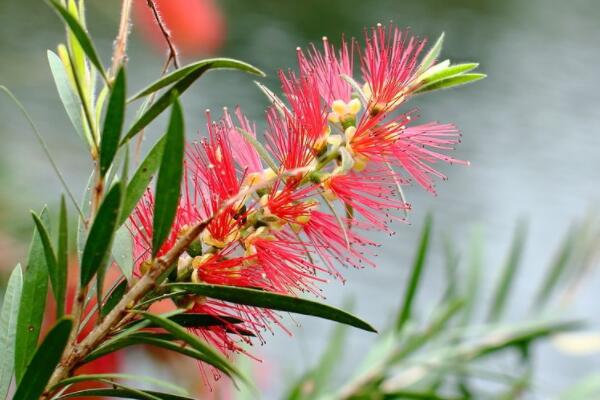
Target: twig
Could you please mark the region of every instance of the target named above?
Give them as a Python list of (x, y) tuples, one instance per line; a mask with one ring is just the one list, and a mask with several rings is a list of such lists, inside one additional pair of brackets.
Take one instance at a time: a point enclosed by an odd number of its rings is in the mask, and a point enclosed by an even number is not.
[(119, 68), (124, 62), (126, 55), (127, 44), (130, 27), (130, 17), (132, 4), (132, 0), (123, 0), (122, 4), (120, 21), (118, 34), (115, 42), (112, 60), (111, 73), (112, 77), (116, 76)]
[[(147, 0), (147, 4), (150, 9), (157, 24), (168, 47), (168, 54), (160, 76), (164, 76), (168, 70), (171, 63), (172, 62), (175, 69), (180, 67), (177, 51), (174, 45), (170, 34), (153, 0)], [(134, 152), (134, 160), (137, 165), (140, 157), (141, 147), (144, 136), (144, 131), (143, 129), (137, 137)], [(152, 104), (156, 95), (155, 91), (144, 106)]]
[(179, 63), (177, 51), (173, 44), (171, 36), (163, 20), (158, 11), (154, 0), (147, 0), (147, 5), (151, 10), (153, 14), (155, 20), (167, 44), (169, 53), (168, 55), (167, 64), (172, 60), (175, 68), (179, 68)]

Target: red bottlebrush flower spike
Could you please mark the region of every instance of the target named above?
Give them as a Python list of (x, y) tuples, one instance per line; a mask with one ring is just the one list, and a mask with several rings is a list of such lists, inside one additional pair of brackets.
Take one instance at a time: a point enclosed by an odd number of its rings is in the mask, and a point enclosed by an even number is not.
[(321, 139), (328, 130), (326, 109), (320, 102), (319, 86), (316, 75), (312, 74), (308, 75), (302, 73), (299, 77), (292, 73), (286, 74), (281, 71), (279, 75), (283, 92), (290, 105), (290, 110), (286, 110), (286, 118), (295, 121), (302, 129), (305, 134), (317, 140)]
[(365, 84), (365, 91), (369, 99), (369, 110), (373, 113), (390, 111), (399, 106), (412, 91), (411, 84), (416, 77), (415, 73), (417, 69), (419, 56), (426, 42), (415, 38), (393, 26), (386, 28), (379, 24), (365, 35), (365, 48), (361, 56), (361, 68)]
[(432, 122), (429, 123), (407, 127), (400, 135), (392, 150), (394, 155), (394, 164), (399, 166), (420, 185), (430, 192), (435, 193), (433, 182), (431, 178), (433, 176), (446, 180), (446, 176), (435, 169), (430, 165), (439, 161), (464, 165), (468, 165), (469, 162), (450, 157), (435, 150), (453, 150), (455, 145), (460, 142), (460, 135), (454, 125), (450, 124), (440, 124)]
[(352, 43), (350, 47), (344, 38), (337, 54), (333, 45), (324, 36), (323, 41), (323, 54), (312, 44), (306, 57), (300, 48), (297, 49), (299, 66), (302, 75), (307, 76), (312, 75), (316, 77), (319, 92), (326, 104), (330, 105), (337, 100), (341, 100), (348, 104), (352, 99), (352, 86), (343, 78), (343, 74), (351, 78), (353, 74), (353, 62), (354, 56)]
[(354, 172), (342, 175), (333, 175), (323, 182), (326, 196), (341, 200), (346, 206), (351, 206), (353, 210), (365, 218), (371, 226), (379, 230), (389, 231), (388, 223), (395, 220), (404, 221), (404, 218), (394, 215), (397, 211), (410, 209), (409, 205), (400, 200), (398, 189), (399, 182), (397, 176), (392, 170), (377, 166), (368, 168), (360, 173)]
[[(377, 230), (393, 234), (391, 222), (404, 220), (409, 205), (403, 201), (401, 186), (412, 180), (433, 192), (433, 177), (446, 178), (432, 167), (438, 161), (467, 164), (443, 154), (460, 141), (454, 125), (433, 123), (412, 125), (413, 111), (391, 115), (427, 78), (435, 82), (437, 73), (448, 66), (449, 62), (440, 63), (432, 71), (429, 61), (419, 67), (418, 59), (425, 43), (396, 28), (378, 26), (367, 32), (365, 49), (360, 50), (356, 42), (343, 40), (338, 51), (324, 38), (322, 53), (314, 45), (305, 53), (298, 49), (299, 72), (279, 73), (286, 105), (277, 98), (267, 112), (266, 147), (256, 145), (256, 127), (236, 108), (233, 119), (226, 109), (222, 121), (212, 122), (208, 114), (207, 137), (187, 147), (183, 193), (171, 233), (158, 254), (164, 254), (189, 227), (211, 217), (207, 227), (179, 258), (175, 278), (171, 274), (169, 280), (250, 288), (293, 296), (305, 292), (319, 296), (327, 275), (343, 280), (338, 270), (340, 266), (356, 267), (373, 266), (373, 249), (379, 245), (363, 237), (364, 231)], [(242, 352), (240, 342), (248, 342), (249, 334), (261, 337), (261, 332), (275, 324), (285, 329), (274, 311), (190, 295), (176, 300), (178, 307), (223, 319), (223, 324), (193, 331), (225, 353)], [(153, 197), (148, 191), (131, 218), (137, 274), (143, 273), (151, 249)], [(363, 90), (352, 77), (355, 46), (360, 56)], [(267, 169), (260, 158), (270, 165)]]
[(244, 175), (249, 174), (262, 172), (264, 168), (259, 155), (255, 149), (243, 136), (238, 129), (242, 129), (256, 139), (256, 128), (253, 123), (252, 125), (237, 106), (235, 113), (239, 126), (236, 126), (226, 108), (224, 112), (224, 122), (233, 157), (238, 165), (242, 170)]

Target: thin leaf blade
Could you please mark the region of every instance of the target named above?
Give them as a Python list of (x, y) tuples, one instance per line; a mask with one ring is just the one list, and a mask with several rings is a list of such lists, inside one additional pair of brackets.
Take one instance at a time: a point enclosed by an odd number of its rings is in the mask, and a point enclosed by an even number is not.
[(3, 349), (3, 356), (0, 360), (0, 399), (6, 399), (14, 370), (14, 361), (17, 321), (23, 285), (23, 273), (20, 265), (17, 265), (11, 274), (4, 294), (4, 298), (0, 315), (0, 348)]
[(59, 0), (49, 0), (50, 3), (67, 25), (81, 47), (90, 61), (100, 73), (104, 80), (108, 83), (108, 78), (101, 61), (94, 46), (92, 41), (86, 31), (77, 19), (61, 4)]
[(204, 342), (194, 335), (189, 333), (186, 329), (175, 322), (162, 316), (144, 312), (139, 313), (146, 319), (158, 325), (162, 328), (169, 332), (179, 339), (184, 341), (194, 349), (203, 354), (207, 357), (207, 362), (227, 374), (236, 376), (240, 378), (245, 382), (249, 382), (247, 378), (228, 360), (220, 353), (207, 343)]
[(179, 201), (183, 171), (183, 164), (185, 140), (183, 114), (180, 104), (175, 99), (166, 137), (166, 140), (157, 179), (155, 194), (155, 202), (153, 220), (152, 253), (153, 258), (157, 254), (160, 248), (170, 231), (176, 212)]
[(430, 239), (432, 224), (432, 218), (431, 214), (428, 214), (425, 220), (425, 224), (421, 236), (416, 256), (414, 261), (410, 278), (407, 283), (405, 294), (402, 306), (396, 322), (395, 328), (396, 332), (400, 332), (411, 316), (412, 308), (417, 290), (421, 279), (428, 250)]
[(318, 317), (341, 323), (371, 332), (377, 332), (372, 326), (358, 318), (342, 310), (323, 304), (313, 301), (296, 297), (267, 292), (255, 289), (219, 285), (186, 283), (175, 283), (166, 285), (168, 287), (233, 303), (245, 305)]
[(415, 91), (415, 93), (423, 93), (442, 89), (446, 89), (467, 84), (483, 79), (488, 76), (486, 74), (478, 73), (469, 73), (451, 77), (444, 79), (422, 86)]
[(131, 180), (127, 186), (125, 197), (119, 224), (122, 225), (127, 219), (136, 206), (139, 200), (143, 195), (147, 188), (153, 176), (158, 169), (161, 161), (164, 149), (164, 145), (166, 141), (166, 135), (164, 135), (153, 147), (143, 161), (139, 166)]
[[(27, 267), (24, 272), (23, 281), (23, 287), (17, 322), (17, 331), (15, 349), (15, 374), (17, 383), (19, 383), (35, 352), (44, 315), (48, 285), (48, 271), (42, 241), (36, 229), (33, 236), (29, 250)], [(48, 219), (47, 209), (43, 208), (41, 215), (42, 222), (47, 223)]]
[(122, 183), (118, 182), (111, 187), (101, 204), (89, 232), (82, 255), (81, 266), (81, 277), (80, 282), (82, 286), (87, 285), (98, 271), (106, 266), (110, 258), (110, 250), (114, 237), (120, 212), (120, 208), (122, 197)]
[(120, 137), (123, 127), (125, 115), (126, 93), (126, 77), (124, 68), (121, 67), (116, 77), (112, 88), (107, 107), (102, 133), (100, 147), (100, 170), (102, 177), (106, 174), (113, 161), (119, 146)]
[(199, 69), (203, 68), (205, 71), (217, 69), (230, 69), (243, 71), (263, 77), (265, 76), (264, 72), (257, 68), (247, 63), (238, 60), (227, 58), (213, 58), (211, 59), (201, 60), (178, 69), (166, 75), (142, 90), (127, 101), (131, 102), (153, 93), (173, 83), (181, 80)]
[(18, 386), (14, 396), (13, 400), (26, 400), (37, 399), (43, 393), (44, 389), (60, 359), (69, 337), (72, 327), (72, 320), (69, 318), (63, 318), (51, 329), (33, 357), (25, 373), (21, 382)]

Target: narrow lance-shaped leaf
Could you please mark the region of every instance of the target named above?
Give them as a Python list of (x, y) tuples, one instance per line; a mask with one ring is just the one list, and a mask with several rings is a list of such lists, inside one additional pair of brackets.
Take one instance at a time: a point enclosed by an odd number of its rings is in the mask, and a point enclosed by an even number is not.
[(165, 134), (152, 148), (144, 160), (139, 166), (131, 180), (127, 186), (126, 192), (119, 224), (122, 225), (128, 218), (147, 188), (153, 176), (156, 172), (160, 164), (162, 158), (166, 136)]
[(116, 286), (108, 296), (108, 297), (104, 303), (101, 308), (101, 315), (106, 316), (118, 303), (122, 298), (125, 293), (126, 293), (128, 286), (127, 280), (124, 279)]
[(207, 357), (207, 362), (227, 374), (236, 376), (246, 382), (249, 382), (235, 366), (220, 353), (206, 342), (204, 342), (194, 335), (189, 333), (186, 329), (173, 321), (162, 316), (144, 312), (139, 313), (145, 318), (161, 327), (179, 339), (187, 343), (189, 346), (203, 354)]
[(156, 386), (160, 386), (170, 391), (186, 396), (188, 393), (178, 385), (159, 379), (141, 375), (135, 375), (123, 373), (100, 373), (98, 374), (83, 374), (67, 378), (61, 381), (56, 387), (59, 387), (81, 382), (98, 381), (116, 381), (118, 382), (123, 380), (137, 382), (144, 382)]
[(120, 143), (122, 145), (132, 138), (149, 124), (178, 98), (177, 97), (190, 87), (208, 68), (205, 66), (194, 71), (187, 75), (166, 91), (136, 120)]
[(65, 199), (63, 195), (61, 197), (59, 219), (59, 228), (57, 254), (57, 277), (58, 285), (62, 290), (61, 294), (56, 296), (57, 306), (57, 318), (61, 318), (65, 310), (65, 305), (66, 289), (68, 277), (69, 238), (68, 231), (68, 217)]
[(199, 61), (180, 68), (164, 76), (141, 91), (128, 100), (130, 102), (151, 94), (173, 83), (181, 80), (199, 69), (203, 68), (204, 72), (215, 69), (230, 69), (242, 71), (265, 77), (265, 75), (261, 70), (247, 63), (238, 60), (227, 58), (213, 58)]
[(57, 90), (64, 107), (71, 122), (76, 131), (82, 139), (84, 139), (90, 148), (93, 146), (93, 140), (84, 129), (81, 111), (82, 104), (70, 85), (68, 76), (64, 66), (60, 58), (56, 54), (49, 50), (47, 53), (50, 67)]
[(508, 257), (502, 270), (502, 274), (495, 290), (489, 315), (489, 320), (494, 322), (500, 319), (506, 306), (510, 291), (513, 285), (517, 270), (521, 260), (526, 233), (526, 225), (521, 222), (518, 226), (512, 242)]
[(173, 338), (164, 339), (155, 332), (138, 332), (126, 335), (120, 338), (100, 347), (88, 355), (82, 362), (87, 363), (105, 355), (122, 349), (128, 347), (138, 345), (146, 345), (158, 347), (166, 350), (175, 352), (199, 361), (209, 362), (209, 358), (204, 354), (190, 347), (182, 347), (178, 342), (172, 342)]
[(417, 71), (417, 76), (429, 69), (438, 58), (440, 53), (442, 49), (445, 36), (445, 33), (442, 33), (436, 41), (435, 43), (423, 59)]
[(397, 332), (401, 331), (411, 315), (414, 299), (421, 279), (429, 244), (432, 224), (432, 218), (430, 213), (426, 218), (416, 256), (413, 265), (410, 278), (407, 283), (405, 294), (402, 306), (396, 322), (396, 330)]
[(92, 64), (96, 67), (105, 81), (108, 82), (108, 78), (93, 43), (85, 30), (74, 16), (61, 4), (59, 0), (49, 0), (50, 3), (65, 22), (77, 40), (79, 44)]
[[(24, 272), (22, 296), (19, 308), (15, 349), (15, 374), (17, 383), (19, 383), (35, 351), (37, 345), (45, 309), (48, 284), (48, 271), (42, 241), (37, 230), (33, 233), (33, 238), (29, 250), (27, 267)], [(41, 219), (45, 224), (49, 220), (45, 207), (41, 214)]]
[(112, 255), (116, 263), (125, 277), (129, 280), (131, 279), (133, 271), (134, 260), (133, 255), (133, 239), (128, 227), (126, 223), (120, 227), (116, 232), (115, 239), (112, 250)]
[(122, 197), (122, 183), (119, 182), (110, 188), (100, 206), (89, 232), (83, 252), (81, 263), (81, 285), (86, 286), (97, 272), (101, 269), (105, 268), (110, 258), (110, 251), (117, 226), (118, 219), (120, 214), (120, 205)]
[(568, 264), (571, 259), (575, 249), (575, 244), (577, 236), (574, 227), (570, 228), (562, 242), (559, 250), (551, 264), (544, 275), (544, 279), (536, 294), (533, 305), (536, 308), (542, 307), (548, 300), (559, 283)]
[(464, 64), (449, 65), (444, 67), (437, 70), (437, 66), (430, 69), (430, 71), (426, 71), (421, 78), (422, 80), (421, 84), (426, 85), (431, 84), (445, 79), (463, 74), (467, 72), (471, 71), (480, 65), (477, 63), (462, 63)]
[(172, 400), (193, 400), (192, 398), (188, 397), (153, 391), (147, 391), (133, 390), (130, 388), (107, 388), (105, 389), (87, 389), (65, 394), (55, 399), (56, 400), (75, 398), (86, 398), (91, 397), (112, 398), (114, 397), (121, 398), (145, 400), (149, 399)]
[[(34, 221), (43, 246), (46, 264), (53, 292), (56, 299), (63, 299), (65, 294), (65, 288), (63, 285), (67, 283), (62, 281), (59, 276), (56, 254), (51, 242), (47, 228), (36, 213), (32, 211), (32, 216)], [(59, 304), (57, 300), (57, 309)]]
[(443, 89), (447, 89), (456, 86), (462, 85), (480, 80), (486, 77), (487, 75), (480, 73), (468, 73), (456, 76), (455, 76), (437, 81), (431, 83), (423, 86), (417, 89), (414, 93), (423, 93), (435, 90)]
[(183, 171), (183, 163), (185, 140), (183, 114), (179, 101), (175, 99), (168, 128), (165, 145), (158, 174), (155, 193), (155, 202), (153, 218), (152, 257), (156, 256), (163, 242), (169, 234), (176, 212), (179, 201)]
[(8, 393), (14, 370), (14, 358), (17, 321), (23, 283), (23, 276), (21, 266), (17, 265), (11, 274), (6, 289), (0, 313), (0, 349), (2, 349), (2, 356), (0, 359), (0, 399), (5, 399)]
[(46, 385), (60, 359), (69, 337), (72, 327), (72, 320), (69, 318), (63, 318), (51, 329), (33, 357), (25, 373), (21, 382), (18, 386), (14, 396), (12, 400), (26, 400), (37, 399), (44, 391)]
[(126, 77), (124, 68), (121, 66), (115, 80), (109, 99), (101, 137), (100, 150), (100, 170), (102, 177), (106, 174), (113, 161), (119, 145), (120, 137), (123, 126), (125, 114), (126, 88)]
[(358, 318), (342, 310), (310, 300), (253, 289), (220, 285), (181, 283), (167, 284), (168, 287), (233, 303), (294, 313), (314, 316), (349, 325), (361, 329), (372, 332), (377, 332), (372, 326)]

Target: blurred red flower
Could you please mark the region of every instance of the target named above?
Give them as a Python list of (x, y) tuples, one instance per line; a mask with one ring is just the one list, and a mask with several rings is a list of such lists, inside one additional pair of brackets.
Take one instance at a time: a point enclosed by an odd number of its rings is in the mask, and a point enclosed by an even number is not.
[[(185, 57), (192, 57), (214, 53), (223, 45), (226, 33), (225, 20), (222, 12), (215, 0), (153, 0), (165, 26), (169, 31), (173, 43), (181, 55)], [(134, 15), (143, 37), (159, 50), (167, 50), (167, 45), (147, 0), (134, 0)]]

